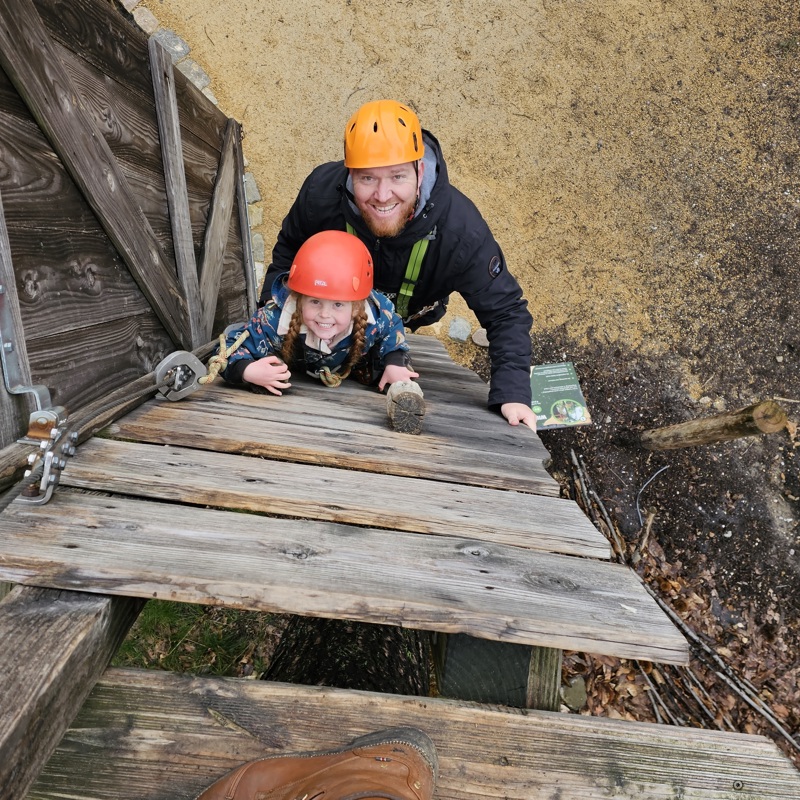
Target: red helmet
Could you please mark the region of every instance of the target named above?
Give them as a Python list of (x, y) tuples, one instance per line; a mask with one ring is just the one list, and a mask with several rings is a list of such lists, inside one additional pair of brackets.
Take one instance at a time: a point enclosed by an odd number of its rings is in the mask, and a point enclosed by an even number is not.
[(298, 250), (289, 273), (287, 285), (294, 292), (312, 297), (337, 301), (354, 301), (366, 299), (373, 288), (373, 262), (368, 249), (355, 235), (342, 231), (331, 230), (318, 233), (310, 237)]

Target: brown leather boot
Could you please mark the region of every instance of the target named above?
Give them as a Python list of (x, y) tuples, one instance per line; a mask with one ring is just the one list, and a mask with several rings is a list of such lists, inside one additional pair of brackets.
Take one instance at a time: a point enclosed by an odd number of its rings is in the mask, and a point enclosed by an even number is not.
[(196, 800), (357, 800), (431, 800), (438, 771), (438, 763), (433, 743), (425, 733), (413, 728), (395, 728), (360, 737), (339, 750), (269, 757), (249, 762), (227, 774), (202, 793)]

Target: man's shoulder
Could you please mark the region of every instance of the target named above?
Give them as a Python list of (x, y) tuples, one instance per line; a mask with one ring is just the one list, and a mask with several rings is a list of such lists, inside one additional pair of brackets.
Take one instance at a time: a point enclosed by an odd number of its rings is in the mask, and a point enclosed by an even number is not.
[(304, 185), (305, 190), (316, 195), (329, 195), (339, 197), (341, 190), (341, 186), (346, 182), (347, 172), (342, 160), (333, 162), (327, 162), (315, 167), (305, 180)]

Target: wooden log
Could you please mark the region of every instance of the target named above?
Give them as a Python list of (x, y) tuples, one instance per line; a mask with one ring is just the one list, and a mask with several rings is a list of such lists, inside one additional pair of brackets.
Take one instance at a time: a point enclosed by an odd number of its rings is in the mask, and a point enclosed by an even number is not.
[(22, 798), (57, 745), (141, 609), (143, 600), (120, 597), (109, 597), (18, 586), (0, 604), (0, 697), (3, 703), (0, 718), (0, 800), (15, 800)]
[(643, 432), (640, 437), (640, 446), (650, 450), (664, 450), (716, 443), (747, 436), (778, 432), (785, 427), (787, 419), (786, 411), (777, 403), (772, 400), (766, 400), (736, 411), (724, 413), (710, 418), (700, 419)]
[(418, 384), (409, 380), (392, 383), (387, 392), (387, 413), (392, 429), (399, 432), (413, 434), (421, 434), (425, 412), (425, 403), (422, 390)]

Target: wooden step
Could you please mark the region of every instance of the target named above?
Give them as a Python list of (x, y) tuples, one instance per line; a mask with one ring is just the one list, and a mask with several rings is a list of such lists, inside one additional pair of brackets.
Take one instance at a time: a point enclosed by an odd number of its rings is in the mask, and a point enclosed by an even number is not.
[(0, 766), (0, 799), (15, 800), (22, 797), (55, 747), (135, 619), (142, 605), (140, 600), (17, 586), (0, 602)]
[(46, 505), (26, 506), (16, 501), (4, 512), (0, 580), (79, 590), (334, 618), (343, 618), (444, 632), (461, 632), (482, 638), (675, 663), (687, 663), (687, 642), (648, 595), (635, 573), (620, 564), (548, 553), (454, 536), (441, 536), (223, 511), (124, 497), (100, 497), (63, 489)]
[(190, 800), (224, 773), (247, 760), (270, 755), (338, 747), (360, 735), (402, 724), (422, 728), (434, 740), (440, 760), (440, 776), (435, 796), (440, 800), (502, 798), (509, 800), (711, 800), (785, 800), (800, 797), (800, 775), (772, 742), (762, 737), (539, 711), (523, 712), (431, 698), (417, 698), (237, 679), (194, 678), (164, 672), (108, 669), (28, 795), (28, 800), (55, 800), (66, 797), (87, 800)]
[(366, 475), (357, 471), (249, 457), (190, 448), (95, 439), (81, 446), (62, 476), (62, 485), (152, 499), (285, 516), (407, 531), (481, 539), (488, 542), (571, 555), (607, 559), (612, 555), (608, 542), (573, 501), (562, 498), (381, 474)]

